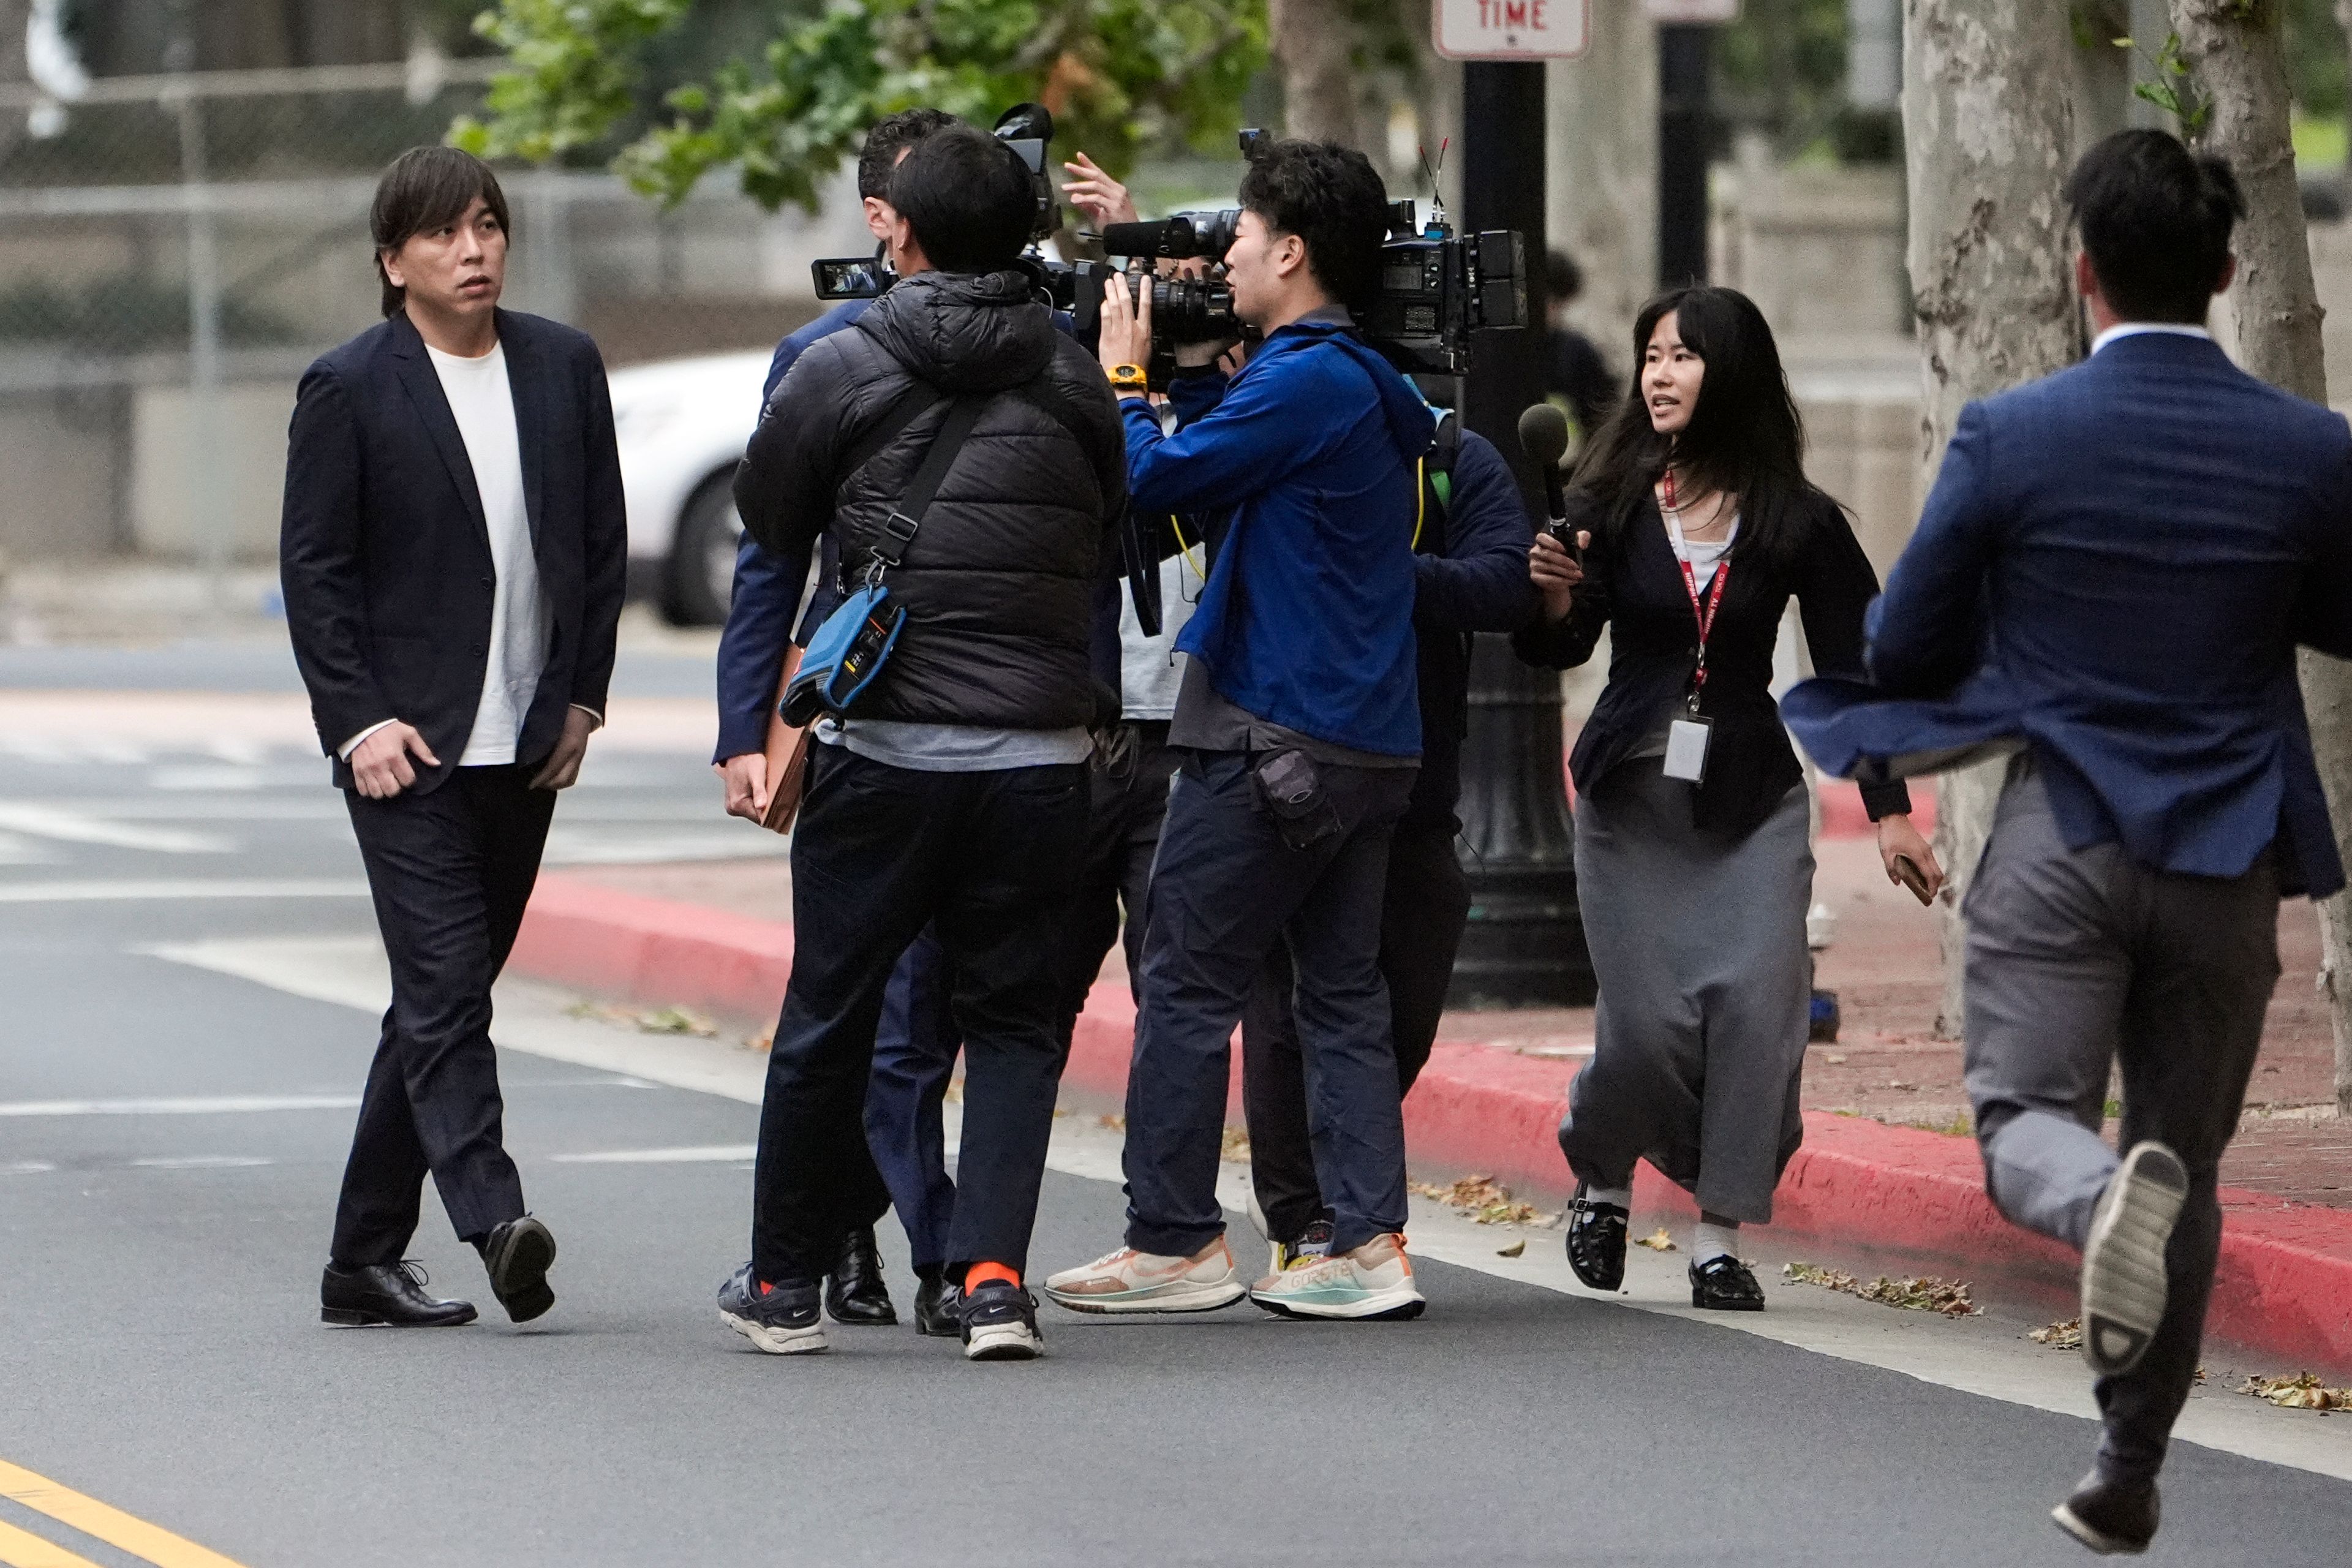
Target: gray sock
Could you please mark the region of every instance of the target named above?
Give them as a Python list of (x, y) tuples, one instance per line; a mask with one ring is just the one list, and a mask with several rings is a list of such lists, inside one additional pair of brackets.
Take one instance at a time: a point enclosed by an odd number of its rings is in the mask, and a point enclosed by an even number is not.
[(1716, 1257), (1728, 1256), (1738, 1261), (1739, 1228), (1737, 1224), (1719, 1224), (1702, 1221), (1696, 1228), (1692, 1249), (1693, 1261), (1701, 1267)]
[(1610, 1204), (1630, 1211), (1632, 1197), (1631, 1188), (1609, 1188), (1588, 1186), (1585, 1194), (1587, 1202), (1594, 1204)]

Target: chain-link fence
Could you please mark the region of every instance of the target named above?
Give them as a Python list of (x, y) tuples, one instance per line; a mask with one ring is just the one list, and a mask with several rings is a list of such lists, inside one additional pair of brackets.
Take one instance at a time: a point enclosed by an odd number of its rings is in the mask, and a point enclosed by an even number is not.
[[(0, 84), (0, 559), (137, 553), (209, 563), (267, 556), (272, 545), (287, 415), (301, 367), (379, 317), (366, 216), (379, 171), (401, 149), (440, 140), (455, 115), (476, 110), (497, 61), (424, 58), (403, 64), (97, 79), (77, 101), (60, 105), (33, 86)], [(723, 187), (664, 215), (602, 174), (520, 171), (502, 174), (517, 225), (507, 302), (592, 329), (613, 362), (768, 341), (811, 312), (805, 258), (863, 237), (836, 233), (856, 204), (832, 203), (824, 223), (767, 216)]]

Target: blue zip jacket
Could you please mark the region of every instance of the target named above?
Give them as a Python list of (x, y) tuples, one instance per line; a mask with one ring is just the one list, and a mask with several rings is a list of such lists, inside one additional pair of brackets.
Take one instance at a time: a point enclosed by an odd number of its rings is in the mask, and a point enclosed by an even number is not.
[(1171, 395), (1185, 422), (1169, 437), (1143, 399), (1124, 399), (1132, 504), (1147, 512), (1202, 517), (1212, 558), (1205, 587), (1177, 647), (1203, 664), (1218, 694), (1257, 717), (1328, 743), (1386, 755), (1419, 756), (1412, 542), (1418, 460), (1430, 447), (1434, 416), (1408, 382), (1347, 325), (1303, 321), (1276, 331), (1228, 383), (1211, 376), (1181, 377)]

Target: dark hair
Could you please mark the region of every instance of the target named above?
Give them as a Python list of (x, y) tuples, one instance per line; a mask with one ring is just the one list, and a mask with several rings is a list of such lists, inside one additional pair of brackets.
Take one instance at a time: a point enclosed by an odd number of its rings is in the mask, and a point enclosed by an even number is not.
[(1336, 300), (1359, 312), (1369, 308), (1377, 295), (1381, 250), (1389, 234), (1389, 205), (1383, 183), (1364, 153), (1334, 142), (1285, 140), (1258, 145), (1239, 188), (1239, 202), (1276, 233), (1295, 236), (1304, 242), (1309, 271)]
[(866, 134), (857, 163), (857, 186), (860, 198), (888, 198), (892, 176), (900, 153), (937, 132), (961, 123), (957, 117), (937, 109), (917, 107), (894, 113), (875, 123)]
[(1034, 180), (1019, 154), (1003, 141), (968, 125), (958, 125), (938, 131), (918, 142), (896, 168), (888, 186), (887, 200), (910, 225), (916, 241), (934, 268), (951, 273), (988, 273), (1012, 268), (1030, 237), (1036, 210)]
[(2205, 320), (2229, 255), (2232, 228), (2247, 209), (2231, 166), (2218, 157), (2193, 153), (2175, 137), (2157, 129), (2135, 129), (2114, 133), (2094, 145), (2076, 163), (2063, 188), (2103, 292), (2119, 317), (2200, 325)]
[(479, 196), (511, 239), (512, 229), (508, 205), (493, 170), (473, 154), (449, 146), (423, 146), (400, 154), (384, 172), (374, 194), (370, 220), (383, 316), (398, 314), (404, 303), (404, 288), (393, 284), (383, 264), (385, 254), (396, 251), (415, 235), (457, 220)]
[[(1735, 552), (1782, 563), (1801, 542), (1814, 499), (1828, 501), (1804, 477), (1802, 428), (1769, 325), (1753, 300), (1730, 288), (1696, 285), (1663, 292), (1642, 307), (1633, 331), (1634, 388), (1580, 452), (1571, 481), (1601, 502), (1603, 531), (1622, 529), (1671, 461), (1700, 489), (1738, 497), (1741, 520)], [(1684, 430), (1669, 437), (1654, 430), (1639, 383), (1650, 340), (1659, 321), (1675, 315), (1680, 341), (1705, 363), (1698, 400)]]
[(1557, 304), (1565, 304), (1577, 299), (1582, 291), (1584, 284), (1583, 273), (1577, 262), (1563, 249), (1551, 249), (1546, 258), (1547, 292), (1549, 299)]

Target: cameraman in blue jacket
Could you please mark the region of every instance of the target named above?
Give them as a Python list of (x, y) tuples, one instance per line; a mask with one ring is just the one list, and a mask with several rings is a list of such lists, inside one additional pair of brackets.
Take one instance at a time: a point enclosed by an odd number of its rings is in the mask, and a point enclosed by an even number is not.
[[(1066, 1308), (1104, 1312), (1208, 1310), (1252, 1297), (1281, 1315), (1353, 1319), (1417, 1316), (1423, 1304), (1402, 1243), (1406, 1205), (1402, 1130), (1387, 992), (1377, 960), (1391, 837), (1412, 792), (1422, 752), (1413, 624), (1416, 466), (1431, 447), (1434, 417), (1419, 395), (1357, 331), (1350, 310), (1372, 300), (1389, 219), (1385, 189), (1362, 153), (1331, 143), (1287, 141), (1259, 148), (1241, 185), (1236, 237), (1224, 258), (1234, 314), (1265, 340), (1230, 381), (1213, 367), (1218, 345), (1190, 345), (1171, 394), (1180, 428), (1165, 434), (1138, 368), (1150, 357), (1149, 299), (1132, 302), (1126, 278), (1107, 287), (1099, 351), (1126, 420), (1132, 503), (1145, 513), (1203, 518), (1210, 564), (1202, 595), (1177, 645), (1189, 657), (1169, 738), (1183, 760), (1171, 792), (1149, 896), (1139, 1012), (1127, 1101), (1128, 1245), (1047, 1281), (1047, 1293)], [(1246, 1286), (1234, 1267), (1216, 1193), (1233, 1033), (1264, 960), (1278, 942), (1293, 958), (1316, 1174), (1335, 1224), (1330, 1256)]]

